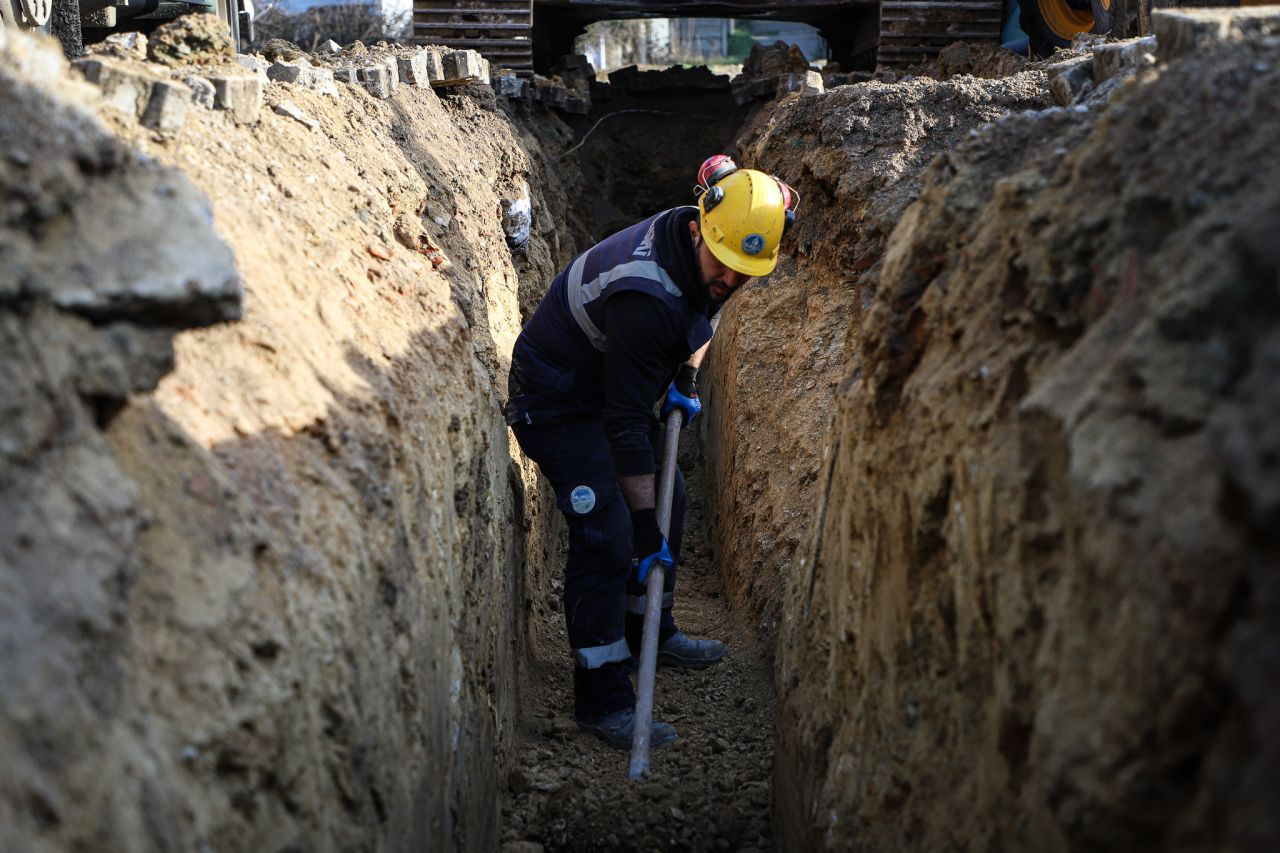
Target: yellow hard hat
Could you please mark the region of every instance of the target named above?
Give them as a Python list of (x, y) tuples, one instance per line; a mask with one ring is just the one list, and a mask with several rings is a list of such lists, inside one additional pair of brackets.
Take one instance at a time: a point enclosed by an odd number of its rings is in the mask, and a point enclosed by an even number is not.
[(754, 277), (770, 274), (777, 264), (779, 247), (786, 223), (787, 201), (779, 181), (763, 172), (750, 169), (739, 169), (722, 178), (698, 198), (701, 234), (714, 257), (732, 270)]

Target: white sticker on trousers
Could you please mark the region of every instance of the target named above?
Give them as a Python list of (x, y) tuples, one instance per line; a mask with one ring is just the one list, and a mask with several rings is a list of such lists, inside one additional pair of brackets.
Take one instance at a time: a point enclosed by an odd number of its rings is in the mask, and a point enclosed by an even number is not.
[(570, 495), (570, 502), (574, 511), (579, 514), (585, 514), (591, 511), (594, 507), (596, 503), (596, 496), (593, 490), (589, 486), (581, 485), (573, 489)]

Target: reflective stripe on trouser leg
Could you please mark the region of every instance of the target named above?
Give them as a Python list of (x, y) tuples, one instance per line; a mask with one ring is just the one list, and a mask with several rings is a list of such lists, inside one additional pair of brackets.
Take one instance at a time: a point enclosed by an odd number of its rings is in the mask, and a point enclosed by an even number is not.
[[(646, 596), (628, 595), (626, 601), (626, 612), (633, 614), (644, 614), (646, 605)], [(666, 591), (662, 597), (662, 609), (670, 609), (674, 603), (674, 591)]]
[(619, 639), (609, 644), (573, 650), (574, 657), (578, 666), (588, 669), (596, 669), (608, 663), (624, 661), (630, 657), (630, 649), (625, 639)]

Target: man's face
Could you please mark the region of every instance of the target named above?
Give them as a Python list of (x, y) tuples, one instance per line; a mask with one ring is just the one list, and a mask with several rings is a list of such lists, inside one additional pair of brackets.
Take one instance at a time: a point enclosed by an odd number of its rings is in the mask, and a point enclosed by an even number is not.
[(712, 299), (718, 302), (725, 302), (736, 289), (749, 281), (751, 277), (731, 269), (717, 260), (701, 237), (699, 224), (696, 220), (689, 223), (690, 233), (694, 244), (701, 277)]

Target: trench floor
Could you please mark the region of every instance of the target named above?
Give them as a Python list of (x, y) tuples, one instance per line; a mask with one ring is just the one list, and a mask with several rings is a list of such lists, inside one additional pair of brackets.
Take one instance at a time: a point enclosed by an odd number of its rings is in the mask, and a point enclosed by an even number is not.
[(674, 745), (653, 751), (651, 772), (640, 782), (627, 780), (629, 752), (611, 749), (593, 737), (579, 734), (572, 720), (571, 666), (561, 612), (555, 612), (552, 625), (541, 626), (553, 637), (541, 659), (533, 660), (526, 682), (523, 711), (503, 805), (503, 853), (546, 851), (764, 851), (774, 849), (770, 820), (774, 714), (773, 678), (758, 636), (728, 610), (714, 565), (707, 516), (705, 468), (696, 435), (683, 434), (680, 461), (689, 492), (684, 552), (677, 585), (676, 624), (693, 637), (720, 637), (730, 648), (723, 663), (702, 671), (658, 669), (654, 718), (676, 725), (680, 738)]

